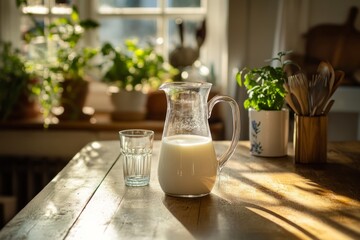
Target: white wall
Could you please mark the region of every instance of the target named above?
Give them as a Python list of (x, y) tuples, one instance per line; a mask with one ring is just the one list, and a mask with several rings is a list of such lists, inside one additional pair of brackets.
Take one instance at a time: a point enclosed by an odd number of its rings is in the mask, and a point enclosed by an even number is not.
[[(264, 65), (264, 60), (272, 57), (272, 53), (274, 41), (278, 6), (282, 0), (229, 0), (229, 10), (228, 43), (229, 47), (228, 78), (230, 82), (228, 92), (229, 94), (236, 97), (241, 108), (241, 121), (242, 119), (241, 139), (248, 139), (248, 122), (247, 111), (243, 109), (242, 105), (246, 94), (243, 89), (239, 90), (232, 75), (234, 68), (240, 69), (246, 66), (251, 68)], [(351, 6), (356, 6), (360, 9), (360, 0), (284, 0), (287, 1), (306, 1), (308, 8), (308, 19), (307, 19), (308, 28), (316, 25), (325, 23), (342, 24), (346, 21), (349, 10)], [(349, 121), (345, 118), (341, 124), (343, 126), (348, 126), (347, 131), (353, 131), (358, 127), (351, 124), (355, 121)], [(360, 14), (359, 14), (355, 25), (357, 29), (360, 29)], [(329, 133), (334, 140), (338, 136), (343, 139), (341, 135)], [(340, 125), (337, 122), (332, 121), (330, 126), (335, 126)], [(237, 94), (233, 95), (234, 88), (238, 89)], [(229, 130), (226, 135), (229, 139)], [(344, 132), (345, 136), (350, 136)], [(301, 38), (301, 34), (297, 37)], [(227, 119), (227, 124), (230, 124)]]
[(12, 43), (14, 47), (20, 47), (20, 41), (21, 35), (20, 31), (13, 31), (12, 26), (16, 26), (20, 25), (20, 14), (16, 7), (15, 0), (6, 1), (2, 0), (0, 0), (0, 39), (1, 41), (10, 42)]
[[(262, 65), (265, 59), (271, 58), (274, 41), (278, 6), (282, 0), (229, 0), (230, 2), (235, 2), (240, 7), (245, 6), (247, 13), (246, 24), (242, 23), (239, 27), (245, 27), (246, 43), (246, 53), (247, 57), (245, 58), (244, 65), (251, 67)], [(360, 0), (284, 0), (287, 1), (307, 1), (308, 11), (308, 16), (307, 23), (309, 28), (319, 24), (329, 23), (336, 24), (342, 24), (346, 21), (349, 10), (351, 6), (356, 6), (360, 9)], [(360, 30), (360, 14), (359, 12), (355, 25), (358, 30)], [(234, 12), (234, 9), (229, 9), (230, 13)], [(237, 24), (235, 21), (229, 24)], [(297, 37), (301, 38), (301, 34)]]
[[(245, 66), (252, 67), (262, 65), (265, 59), (268, 59), (272, 52), (273, 39), (273, 35), (275, 28), (275, 19), (277, 8), (277, 0), (229, 0), (228, 39), (228, 69), (227, 74), (228, 84), (225, 93), (236, 98), (239, 104), (241, 113), (241, 128), (240, 139), (247, 139), (248, 129), (247, 111), (243, 107), (243, 100), (247, 94), (243, 89), (239, 90), (236, 82), (234, 76), (237, 70)], [(230, 119), (226, 117), (226, 137), (230, 138), (232, 132)], [(228, 108), (224, 116), (231, 116), (231, 114)]]

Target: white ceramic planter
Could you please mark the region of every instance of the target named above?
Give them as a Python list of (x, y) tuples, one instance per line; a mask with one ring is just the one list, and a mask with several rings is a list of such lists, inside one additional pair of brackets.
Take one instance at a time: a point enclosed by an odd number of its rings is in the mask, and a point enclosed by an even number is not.
[(251, 146), (250, 150), (251, 154), (256, 156), (271, 157), (278, 157), (287, 155), (288, 140), (289, 130), (289, 110), (284, 108), (282, 110), (276, 111), (257, 111), (253, 109), (249, 109), (249, 135)]
[(112, 116), (113, 120), (131, 121), (132, 120), (141, 120), (145, 119), (146, 115), (147, 94), (145, 94), (139, 91), (129, 91), (121, 90), (117, 92), (111, 92), (111, 101), (113, 105), (114, 109)]

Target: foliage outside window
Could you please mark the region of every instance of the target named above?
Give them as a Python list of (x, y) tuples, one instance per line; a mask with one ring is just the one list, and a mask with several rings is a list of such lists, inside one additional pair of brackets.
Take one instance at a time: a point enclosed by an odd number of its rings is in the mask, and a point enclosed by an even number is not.
[(132, 90), (136, 90), (145, 92), (152, 89), (156, 89), (165, 81), (171, 80), (178, 72), (178, 71), (165, 61), (162, 55), (157, 54), (153, 46), (149, 45), (145, 47), (139, 47), (137, 40), (129, 40), (131, 39), (125, 41), (126, 49), (115, 48), (109, 43), (104, 44), (101, 51), (104, 56), (109, 59), (110, 64), (104, 63), (105, 74), (102, 78), (103, 81), (109, 84), (114, 85), (120, 89)]
[[(206, 16), (207, 6), (207, 0), (94, 0), (90, 2), (86, 0), (61, 1), (57, 0), (47, 0), (43, 1), (35, 0), (27, 0), (28, 4), (26, 8), (22, 8), (24, 13), (31, 13), (32, 16), (37, 19), (38, 24), (44, 27), (50, 24), (59, 17), (68, 16), (71, 12), (71, 7), (74, 3), (82, 10), (80, 14), (82, 18), (92, 19), (97, 21), (100, 25), (98, 29), (84, 36), (84, 43), (94, 46), (100, 46), (108, 42), (115, 46), (120, 46), (128, 39), (139, 39), (139, 46), (146, 46), (149, 41), (155, 46), (157, 51), (162, 53), (166, 60), (168, 56), (180, 43), (177, 27), (174, 21), (178, 18), (182, 18), (184, 22), (184, 45), (191, 47), (197, 47), (195, 31), (202, 23)], [(34, 28), (27, 19), (24, 19), (22, 29)], [(37, 46), (43, 46), (44, 44), (37, 43)], [(26, 2), (26, 0), (16, 0), (22, 2)]]

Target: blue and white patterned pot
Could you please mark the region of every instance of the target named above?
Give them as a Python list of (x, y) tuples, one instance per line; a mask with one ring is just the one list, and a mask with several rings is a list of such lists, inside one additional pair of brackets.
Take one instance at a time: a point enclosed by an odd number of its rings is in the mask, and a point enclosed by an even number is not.
[(251, 145), (250, 151), (252, 155), (258, 156), (269, 157), (278, 157), (287, 155), (288, 140), (289, 130), (289, 110), (285, 108), (281, 110), (277, 111), (257, 111), (253, 109), (249, 109), (249, 137)]

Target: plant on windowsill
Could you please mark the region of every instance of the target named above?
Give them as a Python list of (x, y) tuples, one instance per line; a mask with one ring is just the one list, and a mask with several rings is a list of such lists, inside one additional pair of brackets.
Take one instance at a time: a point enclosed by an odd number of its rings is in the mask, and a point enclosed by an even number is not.
[(105, 61), (102, 65), (104, 73), (102, 81), (109, 85), (109, 90), (114, 108), (112, 116), (113, 120), (140, 120), (144, 119), (146, 112), (147, 93), (154, 91), (165, 81), (172, 81), (173, 77), (178, 74), (178, 70), (165, 61), (162, 55), (156, 53), (154, 46), (149, 44), (144, 47), (140, 47), (136, 39), (129, 39), (124, 41), (125, 49), (115, 48), (109, 43), (105, 43), (102, 47), (101, 51), (104, 57)]
[(24, 57), (19, 50), (12, 47), (11, 43), (5, 43), (1, 42), (0, 45), (0, 120), (4, 121), (8, 119), (30, 117), (37, 115), (38, 111), (36, 108), (35, 96), (32, 90), (36, 83), (36, 78), (28, 71)]
[(289, 124), (289, 112), (285, 105), (285, 97), (287, 93), (283, 85), (287, 78), (285, 67), (290, 64), (297, 65), (284, 57), (291, 52), (279, 52), (277, 56), (269, 60), (270, 63), (278, 64), (278, 66), (267, 65), (260, 68), (255, 68), (251, 69), (245, 68), (236, 75), (237, 84), (241, 87), (243, 86), (247, 89), (248, 97), (244, 102), (244, 107), (249, 110), (249, 136), (251, 144), (250, 152), (254, 155), (261, 156), (274, 157), (287, 155), (288, 132)]
[[(56, 52), (52, 54), (52, 49), (46, 49), (43, 54), (44, 58), (34, 59), (31, 62), (34, 66), (38, 75), (41, 76), (41, 83), (37, 90), (44, 115), (45, 123), (49, 121), (49, 118), (59, 104), (63, 110), (54, 114), (61, 120), (86, 120), (90, 118), (90, 115), (83, 112), (83, 109), (88, 91), (87, 69), (88, 70), (96, 65), (92, 62), (98, 52), (96, 49), (82, 46), (80, 42), (85, 31), (98, 27), (98, 23), (90, 19), (80, 20), (77, 7), (73, 5), (69, 17), (62, 17), (56, 19), (44, 29), (36, 20), (33, 16), (29, 14), (30, 19), (33, 21), (35, 27), (24, 35), (24, 39), (29, 42), (38, 37), (44, 38), (47, 46), (52, 45)], [(26, 5), (27, 1), (19, 1), (18, 7), (22, 4)]]
[(50, 40), (55, 40), (57, 44), (56, 59), (50, 66), (50, 71), (61, 77), (59, 81), (61, 92), (60, 104), (63, 108), (63, 113), (57, 116), (62, 120), (88, 120), (91, 116), (88, 114), (83, 112), (83, 109), (88, 91), (88, 86), (89, 82), (87, 78), (87, 73), (93, 66), (92, 61), (98, 52), (96, 49), (81, 46), (80, 41), (85, 31), (96, 28), (100, 25), (91, 19), (81, 20), (80, 19), (77, 7), (73, 5), (72, 10), (69, 18), (64, 17), (55, 20), (48, 28), (49, 36)]

